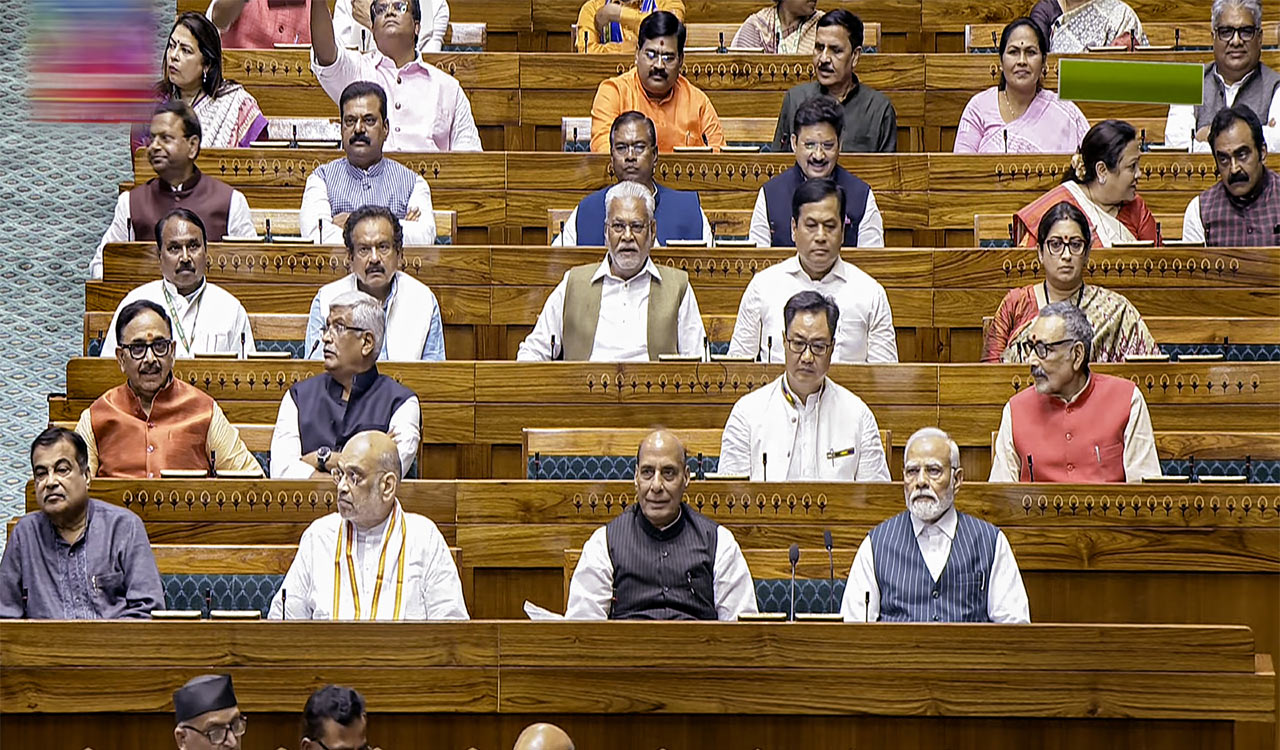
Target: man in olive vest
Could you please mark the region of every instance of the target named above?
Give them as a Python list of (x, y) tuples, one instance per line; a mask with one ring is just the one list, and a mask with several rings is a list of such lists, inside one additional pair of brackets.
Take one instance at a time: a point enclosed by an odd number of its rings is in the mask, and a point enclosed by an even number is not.
[(518, 361), (544, 361), (558, 359), (577, 361), (632, 361), (657, 360), (661, 354), (702, 355), (706, 350), (706, 336), (697, 302), (686, 272), (653, 263), (649, 256), (656, 236), (655, 203), (651, 190), (637, 183), (623, 182), (607, 190), (604, 225), (607, 255), (600, 263), (582, 265), (569, 270), (548, 298), (532, 332), (519, 346)]

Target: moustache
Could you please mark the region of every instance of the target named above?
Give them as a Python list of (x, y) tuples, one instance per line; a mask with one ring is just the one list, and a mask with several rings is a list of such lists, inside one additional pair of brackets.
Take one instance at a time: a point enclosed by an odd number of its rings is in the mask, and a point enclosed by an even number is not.
[(153, 364), (143, 365), (139, 368), (139, 374), (144, 375), (158, 374), (161, 370), (161, 367), (159, 363), (151, 363)]
[(366, 273), (385, 273), (385, 267), (379, 264), (380, 265), (371, 265), (366, 267)]
[(1228, 184), (1246, 183), (1249, 179), (1249, 175), (1244, 172), (1233, 172), (1227, 179)]
[(194, 272), (194, 264), (190, 262), (183, 262), (178, 265), (176, 269), (178, 271), (183, 271)]
[(349, 144), (354, 145), (359, 144), (370, 145), (370, 139), (365, 134), (355, 134), (349, 138)]
[(834, 72), (833, 66), (827, 65), (819, 65), (817, 69), (818, 71), (823, 72), (830, 73)]
[(1030, 367), (1030, 373), (1034, 379), (1035, 378), (1040, 379), (1047, 378), (1047, 374), (1041, 367), (1037, 366)]
[(650, 71), (650, 77), (663, 78), (667, 78), (668, 74), (665, 69), (661, 68), (655, 68)]

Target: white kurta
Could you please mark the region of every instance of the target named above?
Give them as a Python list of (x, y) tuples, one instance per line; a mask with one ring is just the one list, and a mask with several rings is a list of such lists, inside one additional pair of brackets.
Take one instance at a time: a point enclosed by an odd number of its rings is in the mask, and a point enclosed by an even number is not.
[[(1211, 149), (1207, 141), (1198, 141), (1193, 138), (1196, 126), (1195, 114), (1193, 105), (1171, 105), (1168, 112), (1165, 128), (1165, 146), (1182, 147), (1193, 153), (1210, 153)], [(1265, 143), (1269, 152), (1280, 150), (1280, 125), (1272, 123), (1280, 123), (1280, 89), (1273, 94), (1265, 120), (1261, 113), (1256, 113), (1260, 119)], [(1246, 82), (1259, 71), (1255, 70), (1234, 84), (1226, 84), (1221, 75), (1214, 72), (1224, 89), (1224, 102), (1227, 108), (1234, 106), (1238, 93)]]
[[(1030, 623), (1029, 606), (1025, 589), (1015, 557), (1003, 531), (999, 531), (987, 590), (988, 598), (987, 604), (989, 620), (996, 623)], [(869, 533), (860, 545), (851, 568), (841, 607), (841, 614), (846, 622), (875, 622), (879, 620), (881, 594), (875, 570), (872, 544)], [(936, 523), (928, 524), (911, 515), (915, 538), (930, 574), (936, 583), (948, 560), (958, 524), (956, 512), (953, 506)]]
[[(302, 455), (297, 406), (290, 392), (286, 392), (282, 399), (272, 437), (270, 455), (270, 470), (271, 478), (303, 479), (311, 477), (315, 471), (314, 467), (300, 460)], [(421, 412), (418, 398), (412, 395), (391, 416), (387, 431), (395, 433), (394, 438), (402, 464), (402, 475), (408, 473), (419, 450), (421, 434)]]
[[(607, 528), (602, 526), (595, 531), (584, 546), (571, 580), (568, 603), (564, 618), (574, 620), (606, 620), (613, 596), (613, 578), (614, 568), (608, 551)], [(717, 530), (716, 556), (713, 565), (713, 597), (718, 620), (734, 622), (741, 613), (753, 614), (758, 611), (753, 580), (742, 552), (733, 534), (722, 525)]]
[[(339, 619), (469, 620), (458, 572), (448, 545), (434, 523), (423, 515), (404, 512), (397, 500), (390, 516), (380, 525), (366, 531), (355, 530), (354, 524), (343, 521), (336, 511), (313, 522), (302, 535), (297, 554), (280, 589), (271, 602), (270, 619), (328, 620)], [(340, 602), (335, 614), (335, 591)], [(395, 608), (398, 593), (400, 601), (398, 616)], [(358, 618), (354, 603), (361, 603)], [(352, 578), (357, 582), (353, 596)], [(339, 564), (335, 576), (335, 559)]]
[(256, 347), (248, 316), (243, 306), (236, 297), (215, 284), (207, 282), (189, 296), (181, 295), (175, 286), (161, 278), (131, 290), (117, 307), (103, 338), (102, 357), (115, 357), (117, 345), (115, 330), (120, 311), (127, 305), (137, 300), (149, 300), (161, 306), (176, 321), (172, 337), (177, 345), (176, 358), (189, 358), (196, 354), (223, 353), (234, 353), (240, 356), (255, 353)]
[[(445, 359), (443, 330), (440, 308), (436, 297), (429, 287), (402, 271), (397, 271), (392, 281), (391, 291), (384, 305), (385, 334), (382, 349), (377, 360), (406, 361), (430, 360), (440, 361)], [(327, 319), (332, 301), (342, 294), (357, 290), (358, 279), (353, 273), (322, 286), (311, 303), (304, 345), (305, 358), (323, 360), (323, 348), (318, 345), (321, 339), (321, 329)]]
[[(791, 404), (784, 392), (783, 376), (743, 397), (734, 405), (723, 432), (718, 469), (720, 474), (749, 475), (752, 481), (891, 481), (876, 419), (865, 403), (850, 391), (826, 378), (822, 391), (809, 397), (807, 408), (802, 410)], [(828, 452), (839, 454), (829, 458)]]
[(797, 255), (758, 272), (749, 282), (741, 300), (728, 353), (732, 356), (760, 357), (761, 361), (784, 362), (785, 333), (784, 308), (789, 298), (802, 291), (815, 291), (833, 298), (840, 311), (832, 363), (896, 363), (898, 359), (895, 330), (886, 291), (880, 283), (853, 264), (840, 259), (820, 281), (813, 281), (801, 265)]
[[(91, 279), (103, 279), (103, 252), (106, 244), (130, 242), (135, 241), (136, 233), (131, 230), (131, 210), (128, 191), (119, 195), (112, 220), (95, 251), (89, 267)], [(233, 190), (229, 205), (226, 235), (230, 237), (239, 238), (255, 238), (259, 236), (254, 227), (251, 212), (244, 194), (238, 190)], [(221, 242), (223, 237), (206, 237), (207, 242)]]

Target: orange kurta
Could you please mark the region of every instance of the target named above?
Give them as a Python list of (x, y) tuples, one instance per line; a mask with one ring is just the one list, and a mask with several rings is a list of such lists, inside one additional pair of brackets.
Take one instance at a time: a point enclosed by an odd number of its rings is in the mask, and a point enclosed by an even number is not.
[(718, 151), (725, 145), (725, 139), (717, 113), (706, 94), (680, 75), (675, 85), (664, 99), (657, 101), (648, 95), (639, 79), (637, 69), (633, 68), (622, 74), (605, 80), (599, 85), (592, 107), (591, 151), (606, 154), (609, 150), (609, 132), (616, 117), (627, 111), (638, 111), (649, 117), (655, 124), (659, 152), (671, 152), (677, 146), (709, 146)]
[[(594, 28), (596, 13), (610, 1), (608, 0), (586, 0), (579, 11), (574, 48), (582, 52), (585, 37), (586, 53), (634, 53), (637, 47), (639, 25), (649, 13), (630, 6), (624, 6), (621, 10), (619, 25), (623, 38), (621, 42), (601, 41), (601, 30)], [(671, 12), (683, 22), (685, 10), (683, 0), (657, 0), (655, 9)]]
[(99, 458), (98, 477), (158, 478), (163, 469), (209, 469), (209, 460), (206, 444), (216, 402), (206, 393), (180, 380), (172, 379), (156, 396), (149, 416), (144, 412), (137, 396), (127, 383), (112, 389), (96, 400), (90, 407), (91, 424)]

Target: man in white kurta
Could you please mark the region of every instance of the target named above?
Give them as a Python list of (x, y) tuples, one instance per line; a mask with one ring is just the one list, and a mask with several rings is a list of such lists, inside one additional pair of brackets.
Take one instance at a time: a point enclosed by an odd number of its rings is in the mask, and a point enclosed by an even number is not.
[(836, 363), (892, 363), (898, 361), (895, 331), (890, 306), (884, 287), (868, 274), (841, 258), (842, 231), (840, 202), (833, 183), (828, 183), (832, 192), (828, 192), (819, 184), (802, 186), (797, 192), (799, 199), (814, 199), (801, 205), (799, 218), (791, 222), (798, 255), (757, 272), (749, 283), (741, 300), (728, 352), (729, 356), (758, 358), (767, 362), (783, 361), (784, 341), (782, 311), (787, 301), (798, 292), (809, 290), (831, 297), (839, 307), (840, 315), (832, 361)]
[(120, 310), (136, 300), (149, 300), (165, 308), (172, 321), (177, 358), (190, 358), (197, 354), (234, 353), (241, 357), (256, 351), (249, 319), (244, 307), (232, 294), (207, 280), (208, 257), (204, 225), (197, 215), (187, 209), (175, 209), (161, 220), (161, 234), (156, 241), (162, 278), (132, 289), (119, 304), (106, 331), (100, 356), (115, 357), (117, 342), (115, 330)]
[(337, 486), (338, 511), (314, 521), (302, 535), (296, 557), (270, 607), (271, 619), (401, 620), (406, 619), (445, 620), (469, 620), (460, 581), (449, 547), (434, 523), (423, 515), (406, 512), (396, 497), (402, 472), (396, 443), (384, 433), (371, 431), (355, 435), (337, 458), (334, 476)]
[(908, 510), (874, 528), (860, 545), (851, 568), (841, 608), (844, 621), (860, 623), (882, 621), (1029, 623), (1028, 600), (1018, 566), (1005, 533), (988, 523), (954, 509), (955, 494), (964, 479), (957, 445), (940, 429), (929, 427), (917, 431), (908, 441), (904, 454), (904, 496)]
[(814, 291), (800, 292), (785, 303), (783, 316), (786, 321), (785, 373), (777, 379), (742, 397), (734, 406), (723, 431), (718, 470), (721, 474), (749, 476), (752, 481), (890, 481), (890, 477), (876, 419), (862, 399), (827, 377), (840, 313), (833, 300)]
[(685, 447), (674, 434), (660, 430), (649, 434), (638, 449), (635, 479), (637, 501), (604, 527), (598, 528), (584, 546), (570, 585), (566, 619), (736, 620), (739, 614), (757, 612), (754, 585), (746, 561), (732, 532), (689, 507), (681, 501), (691, 479)]

